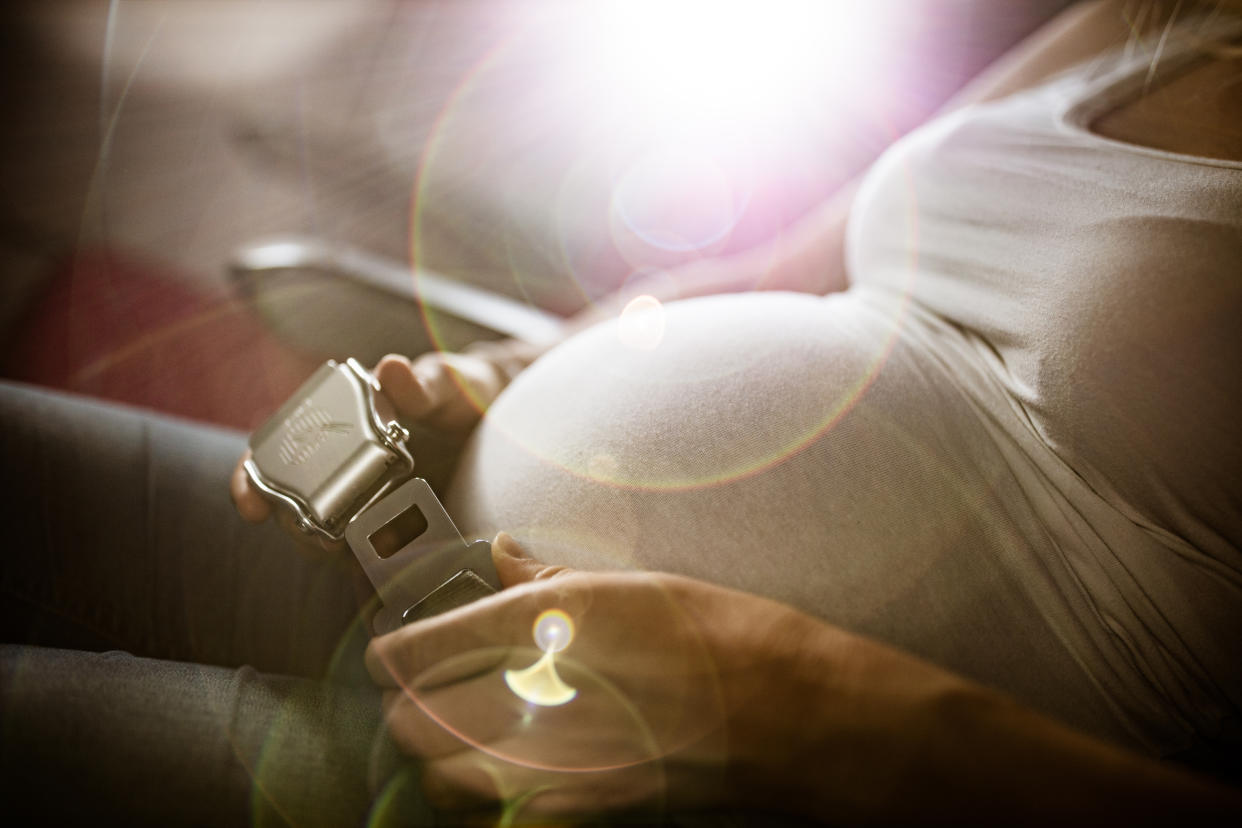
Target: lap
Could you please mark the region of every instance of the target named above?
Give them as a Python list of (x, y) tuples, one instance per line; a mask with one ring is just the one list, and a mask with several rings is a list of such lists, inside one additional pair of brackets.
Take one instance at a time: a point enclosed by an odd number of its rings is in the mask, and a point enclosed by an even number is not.
[(234, 669), (140, 658), (119, 652), (92, 653), (0, 644), (0, 707), (5, 713), (4, 738), (0, 745), (0, 798), (20, 825), (118, 821), (133, 825), (362, 825), (375, 808), (398, 824), (425, 823), (425, 809), (417, 795), (413, 768), (401, 764), (383, 732), (377, 689), (261, 673), (248, 667)]
[(228, 476), (245, 443), (241, 434), (21, 386), (0, 385), (0, 491), (0, 516), (9, 533), (8, 549), (0, 559), (0, 589), (3, 593), (2, 641), (89, 650), (118, 649), (149, 657), (230, 666), (247, 664), (261, 670), (314, 677), (324, 675), (345, 643), (361, 634), (350, 558), (311, 557), (274, 525), (248, 526), (237, 517), (228, 495)]
[(9, 530), (9, 545), (0, 559), (2, 630), (0, 649), (0, 704), (4, 734), (0, 747), (0, 785), (7, 810), (42, 824), (65, 818), (122, 818), (129, 824), (281, 824), (357, 824), (364, 821), (379, 792), (385, 808), (422, 808), (418, 796), (392, 795), (392, 788), (415, 790), (382, 731), (378, 691), (367, 682), (360, 655), (368, 636), (358, 619), (350, 560), (310, 556), (274, 525), (248, 526), (237, 517), (228, 496), (227, 478), (244, 444), (243, 435), (26, 387), (0, 384), (0, 514)]

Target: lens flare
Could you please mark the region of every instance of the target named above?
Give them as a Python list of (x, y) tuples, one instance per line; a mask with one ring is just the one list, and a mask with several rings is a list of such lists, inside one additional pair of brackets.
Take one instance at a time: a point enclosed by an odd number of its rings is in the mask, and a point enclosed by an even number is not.
[(748, 203), (749, 193), (726, 163), (716, 163), (709, 155), (703, 142), (696, 141), (690, 146), (670, 146), (635, 160), (613, 188), (610, 225), (615, 245), (624, 253), (627, 247), (625, 235), (632, 235), (650, 247), (675, 253), (710, 252), (712, 246), (726, 238), (737, 224)]
[(575, 630), (573, 622), (569, 615), (559, 609), (551, 609), (540, 614), (533, 625), (533, 635), (536, 645), (546, 653), (552, 653), (559, 652), (566, 648), (572, 640)]
[(555, 669), (554, 654), (565, 649), (572, 640), (574, 633), (573, 620), (564, 612), (557, 609), (549, 609), (540, 614), (533, 625), (533, 636), (536, 644), (544, 654), (530, 667), (520, 670), (506, 670), (504, 674), (505, 682), (514, 693), (527, 702), (541, 706), (559, 706), (567, 703), (576, 697), (578, 691), (564, 682)]
[(633, 121), (675, 124), (726, 123), (747, 128), (779, 122), (791, 110), (800, 111), (808, 102), (823, 98), (831, 83), (848, 84), (872, 39), (879, 5), (813, 0), (669, 0), (659, 3), (637, 3), (626, 0), (609, 0), (599, 5), (597, 34), (589, 43), (614, 106), (630, 108)]
[(546, 652), (535, 664), (523, 670), (506, 670), (505, 675), (505, 682), (513, 692), (525, 701), (542, 706), (559, 706), (567, 703), (577, 696), (577, 690), (563, 682), (555, 670), (553, 652)]
[(618, 321), (617, 334), (622, 344), (634, 350), (651, 351), (658, 347), (664, 337), (666, 324), (664, 308), (655, 297), (644, 295), (631, 300), (623, 310)]
[[(744, 218), (752, 221), (764, 205), (774, 158), (798, 164), (812, 123), (823, 129), (845, 102), (868, 98), (868, 80), (890, 42), (882, 36), (904, 7), (887, 0), (862, 5), (833, 0), (666, 0), (660, 3), (600, 0), (592, 3), (556, 5), (549, 14), (521, 14), (520, 23), (504, 27), (446, 100), (421, 147), (410, 201), (411, 264), (438, 245), (434, 217), (457, 227), (462, 181), (475, 176), (504, 192), (504, 215), (515, 215), (499, 238), (511, 267), (509, 291), (538, 303), (566, 295), (564, 308), (608, 294), (618, 285), (615, 254), (633, 269), (669, 268), (724, 250)], [(532, 456), (589, 482), (637, 490), (675, 491), (729, 485), (778, 465), (815, 441), (849, 413), (879, 374), (904, 323), (897, 313), (887, 342), (877, 343), (872, 360), (859, 366), (857, 377), (826, 398), (821, 417), (791, 424), (745, 452), (734, 451), (714, 466), (689, 470), (634, 467), (622, 447), (603, 441), (571, 456), (543, 438), (542, 424), (532, 430), (503, 419), (504, 397), (493, 406), (463, 383), (462, 391), (491, 424), (490, 431), (516, 443)], [(660, 359), (669, 363), (685, 353), (681, 304), (610, 323), (603, 335), (614, 346), (589, 381), (605, 379), (620, 360), (648, 373), (657, 362), (642, 345), (655, 341)], [(480, 130), (479, 114), (505, 97), (520, 79), (532, 90), (555, 90), (546, 95), (514, 97), (505, 135), (540, 136), (530, 160), (516, 173), (503, 165), (509, 156), (527, 159), (497, 133)], [(563, 259), (564, 282), (524, 262), (521, 246), (544, 244), (543, 225), (555, 227), (552, 255)], [(451, 319), (425, 306), (419, 306), (425, 327), (436, 350), (451, 350)], [(687, 396), (708, 384), (702, 368), (684, 376)], [(656, 371), (650, 383), (677, 381)], [(524, 55), (538, 53), (538, 65), (523, 63)], [(670, 314), (667, 331), (655, 322)]]

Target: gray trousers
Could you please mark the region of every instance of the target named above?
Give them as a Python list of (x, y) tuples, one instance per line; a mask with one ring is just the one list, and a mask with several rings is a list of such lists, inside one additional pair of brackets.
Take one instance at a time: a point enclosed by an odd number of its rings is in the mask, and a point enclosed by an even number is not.
[(0, 511), (6, 531), (0, 571), (2, 625), (0, 659), (0, 801), (10, 824), (79, 822), (136, 824), (279, 825), (419, 824), (435, 820), (420, 802), (413, 768), (400, 762), (382, 732), (379, 695), (364, 673), (361, 656), (367, 637), (360, 620), (352, 559), (307, 553), (274, 525), (246, 526), (236, 514), (228, 495), (228, 477), (245, 443), (238, 434), (18, 386), (0, 384)]
[[(350, 555), (312, 554), (272, 524), (251, 527), (238, 518), (228, 494), (228, 478), (245, 445), (243, 435), (72, 397), (0, 382), (0, 513), (8, 530), (0, 565), (0, 812), (7, 824), (345, 826), (486, 824), (486, 814), (436, 813), (422, 801), (416, 764), (400, 756), (383, 731), (379, 693), (367, 676), (361, 658), (369, 636), (360, 618), (360, 571)], [(591, 824), (675, 826), (805, 824), (786, 815), (730, 810), (699, 813), (635, 812), (610, 815)], [(434, 442), (428, 446), (433, 485), (448, 467)]]

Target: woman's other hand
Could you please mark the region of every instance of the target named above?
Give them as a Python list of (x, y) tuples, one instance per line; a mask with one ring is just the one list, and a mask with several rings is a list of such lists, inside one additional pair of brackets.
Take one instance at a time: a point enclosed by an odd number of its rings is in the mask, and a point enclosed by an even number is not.
[[(535, 348), (514, 341), (480, 343), (461, 353), (429, 352), (412, 360), (401, 355), (389, 355), (381, 359), (374, 370), (383, 392), (376, 402), (382, 418), (399, 417), (406, 421), (439, 430), (460, 442), (478, 422), (483, 412), (516, 374), (536, 356)], [(248, 522), (259, 523), (271, 516), (274, 507), (272, 502), (254, 486), (243, 466), (250, 455), (248, 449), (239, 460), (231, 478), (230, 491), (239, 513)], [(295, 528), (294, 517), (282, 508), (278, 519), (295, 537), (306, 537)]]
[(483, 412), (495, 399), (512, 377), (498, 361), (495, 352), (479, 349), (462, 353), (430, 352), (411, 360), (401, 355), (390, 354), (380, 360), (374, 371), (386, 399), (391, 402), (397, 415), (404, 419), (456, 434), (465, 434), (477, 424)]

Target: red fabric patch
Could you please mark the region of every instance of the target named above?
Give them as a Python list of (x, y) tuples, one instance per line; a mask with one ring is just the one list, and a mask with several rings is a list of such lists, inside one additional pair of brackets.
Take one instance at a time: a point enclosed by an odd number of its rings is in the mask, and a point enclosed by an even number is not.
[(160, 264), (115, 250), (94, 248), (80, 251), (53, 277), (43, 297), (34, 305), (4, 357), (0, 371), (9, 378), (158, 410), (162, 412), (251, 431), (310, 375), (323, 359), (294, 349), (271, 334), (245, 303), (222, 291), (214, 294), (195, 288)]

